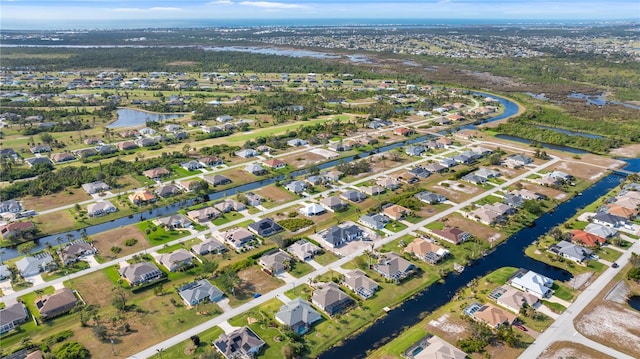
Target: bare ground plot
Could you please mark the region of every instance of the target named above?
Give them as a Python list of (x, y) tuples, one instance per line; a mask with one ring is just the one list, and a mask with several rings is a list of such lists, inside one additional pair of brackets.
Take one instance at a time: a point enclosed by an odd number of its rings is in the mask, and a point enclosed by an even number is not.
[[(145, 246), (150, 247), (143, 233), (134, 225), (123, 227), (99, 233), (91, 237), (98, 252), (102, 258), (109, 260), (135, 253), (143, 250)], [(125, 241), (132, 238), (136, 239), (137, 243), (131, 246), (124, 245)], [(121, 248), (121, 251), (116, 255), (109, 249), (115, 246)]]
[(118, 183), (120, 187), (114, 190), (111, 191), (115, 193), (118, 191), (124, 191), (133, 189), (141, 187), (141, 183), (136, 179), (130, 175), (126, 175), (118, 179)]
[(253, 182), (260, 180), (264, 176), (256, 176), (245, 171), (241, 168), (233, 168), (235, 169), (228, 170), (220, 173), (231, 180), (234, 184), (238, 185), (246, 183)]
[(308, 152), (302, 152), (295, 154), (293, 154), (279, 159), (283, 161), (293, 168), (301, 168), (306, 167), (326, 161), (326, 158), (318, 154), (307, 151)]
[(271, 201), (277, 204), (280, 204), (294, 200), (299, 198), (296, 195), (282, 188), (278, 187), (274, 185), (270, 185), (254, 191), (257, 194), (263, 197), (267, 200)]
[(583, 313), (574, 323), (577, 330), (588, 338), (631, 355), (638, 355), (640, 352), (640, 313), (627, 309), (620, 305), (610, 302), (601, 302)]
[(74, 188), (69, 191), (66, 191), (54, 194), (43, 196), (33, 197), (35, 196), (28, 196), (21, 200), (25, 209), (32, 209), (37, 212), (62, 206), (69, 205), (79, 202), (92, 199), (92, 197), (83, 190)]
[(553, 342), (537, 359), (548, 359), (569, 358), (592, 359), (612, 359), (614, 358), (578, 343), (568, 342)]
[(635, 158), (639, 156), (640, 154), (640, 144), (631, 144), (619, 148), (613, 149), (610, 151), (611, 155), (618, 157), (622, 157)]
[(549, 168), (549, 170), (557, 170), (562, 171), (568, 173), (577, 178), (587, 180), (595, 180), (605, 175), (607, 171), (606, 169), (599, 167), (593, 166), (587, 163), (575, 161), (562, 161)]
[(49, 234), (61, 233), (73, 229), (75, 224), (75, 220), (67, 210), (57, 211), (58, 212), (49, 213), (35, 217), (34, 217), (33, 221), (37, 226), (42, 233)]
[(238, 275), (243, 282), (237, 288), (236, 293), (237, 298), (241, 300), (252, 297), (256, 293), (266, 293), (281, 286), (285, 281), (273, 277), (266, 273), (258, 266), (253, 266), (238, 272)]
[(521, 181), (523, 188), (527, 189), (534, 192), (547, 196), (549, 198), (557, 199), (561, 200), (565, 198), (567, 195), (565, 192), (548, 187), (543, 186), (533, 183), (525, 181)]
[(493, 228), (463, 217), (458, 213), (447, 216), (441, 221), (444, 222), (449, 226), (462, 228), (467, 232), (475, 236), (476, 238), (492, 242), (497, 241), (503, 238), (505, 235)]
[(485, 190), (472, 184), (455, 181), (446, 180), (439, 183), (431, 187), (433, 191), (443, 195), (448, 199), (452, 201), (460, 203), (476, 196)]
[(430, 217), (447, 209), (451, 207), (450, 206), (446, 204), (433, 205), (425, 204), (424, 207), (417, 212), (416, 213), (417, 216), (422, 218), (426, 218)]

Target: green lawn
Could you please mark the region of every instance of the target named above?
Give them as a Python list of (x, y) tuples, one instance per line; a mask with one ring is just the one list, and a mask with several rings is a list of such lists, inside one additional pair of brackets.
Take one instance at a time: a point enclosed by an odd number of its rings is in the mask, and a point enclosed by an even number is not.
[(303, 276), (312, 272), (313, 272), (314, 268), (309, 264), (305, 262), (298, 261), (294, 261), (293, 268), (287, 271), (296, 278), (304, 277)]
[(317, 255), (312, 259), (321, 265), (325, 266), (338, 260), (339, 258), (337, 255), (330, 251), (324, 249), (324, 253)]
[(237, 212), (227, 212), (229, 213), (225, 213), (221, 216), (213, 220), (212, 219), (212, 223), (219, 226), (236, 220), (244, 218), (245, 217), (241, 214)]
[(518, 268), (510, 267), (503, 267), (498, 269), (486, 276), (486, 281), (492, 283), (499, 285), (504, 285), (509, 278), (518, 271)]
[[(185, 230), (180, 231), (176, 230), (170, 230), (168, 231), (161, 227), (159, 227), (149, 221), (141, 222), (136, 224), (137, 228), (141, 231), (153, 246), (169, 242), (186, 236), (190, 233)], [(150, 228), (150, 232), (147, 235), (146, 230)]]
[(569, 302), (573, 300), (576, 291), (563, 284), (558, 282), (559, 281), (554, 281), (552, 288), (554, 291), (554, 296), (555, 296), (561, 299)]
[[(207, 353), (216, 352), (216, 349), (211, 346), (211, 343), (218, 338), (220, 334), (225, 333), (220, 327), (216, 326), (197, 334), (200, 339), (200, 345), (196, 348), (193, 347), (193, 343), (191, 339), (186, 340), (178, 344), (164, 350), (162, 353), (163, 358), (187, 358), (191, 357), (195, 358), (198, 355)], [(192, 348), (191, 355), (186, 354), (185, 350), (188, 348)], [(159, 353), (152, 358), (161, 358)]]
[(541, 302), (555, 313), (562, 314), (566, 309), (563, 305), (558, 303), (546, 301), (543, 301)]
[(407, 225), (398, 221), (392, 221), (385, 226), (385, 229), (389, 230), (395, 233), (399, 232), (407, 228)]

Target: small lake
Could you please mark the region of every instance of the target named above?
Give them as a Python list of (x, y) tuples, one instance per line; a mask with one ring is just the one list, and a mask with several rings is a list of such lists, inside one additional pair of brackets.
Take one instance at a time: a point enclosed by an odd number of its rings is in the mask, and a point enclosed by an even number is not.
[(599, 135), (588, 133), (579, 132), (563, 129), (545, 126), (539, 125), (536, 126), (536, 128), (545, 129), (545, 130), (549, 130), (560, 133), (569, 135), (570, 136), (576, 136), (589, 138), (596, 139), (601, 139), (605, 137)]
[(634, 309), (640, 311), (640, 296), (639, 296), (635, 295), (637, 296), (632, 296), (628, 298), (627, 303)]
[(172, 113), (155, 113), (132, 109), (119, 109), (117, 112), (117, 120), (106, 127), (111, 128), (118, 128), (145, 125), (147, 121), (162, 121), (184, 117), (186, 114)]
[(251, 47), (229, 46), (215, 46), (213, 47), (204, 47), (204, 51), (225, 52), (231, 51), (236, 52), (243, 52), (259, 54), (284, 56), (293, 57), (306, 57), (322, 59), (335, 59), (341, 57), (338, 55), (315, 51), (291, 49), (284, 49), (264, 47)]

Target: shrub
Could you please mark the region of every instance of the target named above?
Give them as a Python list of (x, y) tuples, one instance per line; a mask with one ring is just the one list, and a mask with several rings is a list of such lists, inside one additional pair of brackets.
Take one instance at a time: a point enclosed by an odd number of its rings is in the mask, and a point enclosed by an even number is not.
[(129, 238), (131, 239), (128, 239), (124, 242), (125, 246), (132, 246), (136, 244), (137, 243), (137, 239), (133, 238)]
[(121, 248), (117, 246), (113, 246), (109, 249), (115, 254), (117, 254), (121, 252)]

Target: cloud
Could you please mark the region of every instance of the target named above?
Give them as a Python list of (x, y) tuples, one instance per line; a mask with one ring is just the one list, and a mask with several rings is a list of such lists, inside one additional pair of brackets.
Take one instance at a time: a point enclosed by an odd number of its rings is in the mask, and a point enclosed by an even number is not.
[(116, 8), (111, 11), (118, 12), (128, 12), (139, 13), (160, 12), (168, 12), (179, 11), (183, 10), (181, 8), (173, 7), (153, 7), (149, 8)]
[(228, 0), (219, 0), (217, 1), (213, 1), (206, 4), (208, 5), (233, 5), (234, 3), (232, 1)]
[(249, 6), (258, 7), (266, 9), (304, 9), (308, 7), (300, 4), (288, 3), (277, 2), (263, 1), (243, 1), (238, 3), (239, 4), (245, 6)]

